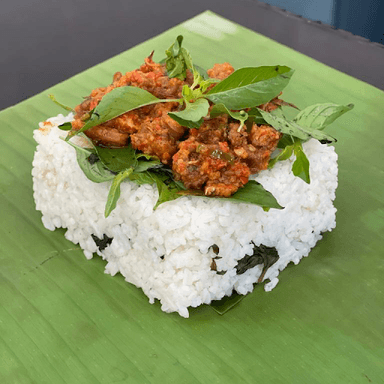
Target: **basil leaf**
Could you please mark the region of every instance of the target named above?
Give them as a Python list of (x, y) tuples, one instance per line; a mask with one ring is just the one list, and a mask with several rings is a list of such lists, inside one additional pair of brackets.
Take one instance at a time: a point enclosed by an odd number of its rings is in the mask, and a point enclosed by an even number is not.
[(197, 121), (193, 121), (185, 120), (177, 116), (174, 116), (169, 113), (170, 117), (180, 124), (181, 126), (186, 127), (191, 129), (194, 128), (199, 128), (203, 122), (205, 120), (202, 118)]
[(253, 253), (252, 255), (246, 255), (241, 259), (240, 259), (235, 267), (236, 269), (236, 274), (239, 275), (244, 273), (248, 270), (260, 264), (264, 264), (262, 272), (258, 280), (258, 283), (261, 283), (264, 277), (266, 272), (279, 258), (279, 256), (276, 247), (268, 247), (262, 244), (259, 246), (257, 246), (252, 242), (254, 244)]
[(182, 126), (190, 128), (198, 128), (202, 123), (204, 117), (208, 114), (209, 106), (209, 102), (205, 99), (201, 98), (192, 103), (186, 102), (186, 108), (179, 112), (169, 112), (168, 115)]
[(59, 129), (66, 131), (68, 131), (72, 129), (72, 125), (71, 122), (67, 122), (65, 123), (64, 123), (58, 126)]
[(77, 145), (71, 142), (67, 142), (76, 150), (76, 155), (78, 164), (81, 169), (87, 178), (93, 182), (99, 183), (111, 180), (116, 176), (112, 173), (107, 169), (106, 169), (100, 161), (92, 162), (90, 160), (90, 156), (96, 152), (92, 149), (84, 148)]
[(128, 147), (118, 148), (110, 148), (95, 146), (96, 152), (104, 166), (114, 172), (118, 173), (127, 169), (128, 168), (135, 168), (138, 164), (137, 156), (136, 155), (136, 151), (129, 145)]
[(166, 52), (167, 57), (165, 61), (168, 75), (171, 78), (175, 77), (184, 80), (186, 77), (186, 70), (193, 68), (192, 60), (190, 54), (185, 48), (181, 47), (183, 39), (183, 35), (179, 35), (174, 43), (170, 46)]
[(145, 184), (149, 184), (151, 185), (155, 183), (155, 181), (152, 177), (151, 174), (152, 173), (148, 171), (144, 171), (139, 173), (133, 172), (129, 177), (129, 179), (139, 185)]
[(251, 131), (253, 124), (262, 125), (267, 124), (265, 120), (263, 118), (261, 114), (257, 108), (252, 108), (247, 112), (248, 114), (248, 118), (245, 122), (246, 128), (247, 126), (247, 131), (248, 133), (251, 132)]
[(138, 173), (135, 171), (129, 175), (129, 179), (133, 181), (139, 185), (146, 184), (152, 184), (156, 183), (159, 195), (158, 199), (153, 209), (155, 210), (159, 205), (168, 201), (171, 201), (183, 196), (180, 192), (186, 190), (182, 183), (178, 182), (173, 179), (172, 172), (165, 169), (154, 169)]
[(267, 102), (279, 95), (282, 90), (286, 87), (294, 71), (288, 67), (284, 66), (264, 66), (260, 67), (250, 67), (237, 70), (228, 77), (220, 82), (204, 96), (215, 104), (223, 103), (229, 109), (237, 110), (257, 106)]
[(241, 188), (234, 194), (230, 197), (224, 199), (238, 202), (249, 203), (258, 205), (266, 209), (272, 208), (279, 209), (283, 209), (272, 194), (268, 191), (259, 183), (253, 180), (251, 180)]
[(283, 149), (286, 147), (294, 144), (294, 140), (292, 136), (285, 134), (283, 134), (283, 135), (280, 139), (277, 146), (278, 148)]
[(195, 98), (192, 90), (188, 85), (184, 85), (182, 89), (182, 96), (185, 101), (188, 102), (193, 99)]
[(53, 96), (55, 95), (50, 94), (48, 95), (51, 100), (56, 104), (62, 108), (68, 111), (73, 111), (73, 108), (67, 106), (57, 101), (57, 99)]
[(114, 178), (108, 195), (107, 202), (105, 207), (105, 211), (104, 214), (107, 218), (110, 214), (116, 207), (117, 202), (120, 196), (120, 185), (124, 180), (130, 176), (134, 169), (130, 168), (123, 171), (118, 174)]
[(265, 121), (273, 127), (278, 131), (288, 135), (293, 136), (300, 139), (304, 141), (314, 138), (320, 141), (325, 142), (333, 142), (337, 140), (329, 135), (321, 131), (314, 129), (308, 129), (304, 127), (293, 121), (287, 121), (285, 118), (277, 116), (259, 109), (258, 109)]
[(134, 172), (137, 173), (141, 173), (151, 169), (155, 169), (163, 167), (163, 164), (158, 159), (156, 160), (150, 160), (148, 161), (140, 160), (140, 157), (138, 160), (138, 163), (134, 169)]
[(232, 118), (240, 121), (240, 122), (242, 126), (247, 119), (248, 119), (248, 115), (245, 111), (235, 112), (230, 110), (223, 104), (217, 104), (212, 107), (212, 108), (210, 112), (210, 117), (213, 118), (218, 116), (222, 114), (227, 114), (232, 117)]
[(148, 92), (140, 88), (131, 86), (125, 86), (123, 87), (119, 87), (112, 90), (105, 95), (95, 109), (90, 117), (81, 129), (73, 132), (67, 136), (67, 141), (71, 137), (103, 123), (121, 115), (129, 111), (145, 106), (162, 102), (178, 101), (180, 100), (164, 99), (159, 99)]
[(290, 158), (293, 152), (294, 146), (292, 145), (288, 145), (290, 146), (287, 146), (275, 157), (269, 161), (268, 168), (270, 169), (279, 161), (281, 161), (286, 160)]
[(176, 182), (173, 178), (171, 174), (159, 173), (151, 172), (151, 176), (156, 183), (159, 194), (159, 197), (153, 209), (155, 210), (159, 205), (168, 201), (171, 201), (181, 197), (183, 196), (179, 192), (185, 189), (181, 184)]
[(321, 130), (333, 122), (339, 117), (345, 113), (353, 109), (354, 105), (350, 104), (345, 106), (331, 103), (325, 103), (323, 104), (316, 104), (308, 107), (301, 111), (297, 115), (293, 120), (302, 126), (315, 129)]
[(210, 79), (209, 78), (209, 77), (206, 70), (203, 68), (195, 64), (193, 66), (196, 71), (199, 72), (199, 73), (204, 80)]
[(292, 171), (295, 176), (299, 177), (304, 181), (309, 184), (310, 183), (309, 166), (309, 161), (304, 152), (303, 151), (302, 145), (301, 141), (297, 140), (295, 140), (294, 148), (294, 152), (296, 157), (295, 163), (294, 161), (292, 168)]

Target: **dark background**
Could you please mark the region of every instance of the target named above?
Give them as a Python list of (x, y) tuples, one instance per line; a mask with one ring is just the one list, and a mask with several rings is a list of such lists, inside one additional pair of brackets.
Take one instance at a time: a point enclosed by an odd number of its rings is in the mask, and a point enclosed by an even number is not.
[(338, 30), (318, 22), (308, 20), (264, 3), (254, 0), (195, 0), (186, 2), (178, 0), (116, 0), (104, 1), (100, 0), (66, 1), (50, 0), (1, 0), (0, 15), (0, 110), (17, 103), (41, 91), (164, 31), (208, 9), (342, 71), (384, 90), (384, 45), (370, 42), (362, 37), (353, 35), (349, 32)]

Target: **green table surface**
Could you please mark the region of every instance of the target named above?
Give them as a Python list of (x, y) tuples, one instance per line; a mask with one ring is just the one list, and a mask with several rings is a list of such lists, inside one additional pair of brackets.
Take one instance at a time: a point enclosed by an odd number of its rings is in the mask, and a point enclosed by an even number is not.
[[(384, 93), (379, 90), (214, 14), (206, 12), (168, 31), (0, 113), (0, 245), (0, 383), (294, 383), (384, 383), (384, 136)], [(208, 306), (191, 309), (189, 319), (161, 312), (159, 302), (151, 306), (141, 290), (125, 282), (121, 275), (112, 277), (104, 273), (105, 262), (97, 256), (88, 262), (77, 245), (66, 240), (62, 229), (51, 232), (43, 228), (40, 212), (36, 212), (33, 197), (31, 173), (35, 143), (31, 134), (40, 122), (63, 111), (46, 96), (52, 92), (63, 103), (74, 106), (95, 87), (109, 84), (115, 72), (135, 69), (154, 48), (156, 60), (162, 59), (165, 50), (179, 33), (196, 62), (207, 69), (217, 62), (229, 61), (236, 67), (282, 64), (294, 68), (296, 72), (284, 94), (284, 99), (302, 107), (321, 102), (354, 103), (356, 107), (328, 128), (328, 132), (339, 139), (335, 145), (339, 158), (339, 183), (335, 204), (338, 210), (336, 230), (327, 234), (298, 266), (290, 265), (280, 275), (280, 283), (268, 294), (260, 284), (234, 308), (221, 317)]]

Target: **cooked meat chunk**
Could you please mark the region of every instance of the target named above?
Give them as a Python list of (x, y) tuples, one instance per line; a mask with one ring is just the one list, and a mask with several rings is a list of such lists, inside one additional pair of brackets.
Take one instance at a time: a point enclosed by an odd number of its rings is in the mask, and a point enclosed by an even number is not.
[[(179, 144), (179, 150), (173, 157), (173, 171), (177, 180), (181, 180), (188, 189), (203, 189), (206, 195), (222, 196), (227, 197), (231, 195), (248, 182), (249, 174), (258, 172), (267, 168), (271, 152), (275, 149), (281, 135), (271, 127), (254, 125), (249, 135), (244, 127), (240, 128), (238, 123), (223, 124), (223, 121), (212, 123), (215, 119), (211, 119), (209, 125), (206, 121), (200, 129), (191, 130), (189, 138)], [(213, 129), (211, 125), (218, 125), (222, 125), (221, 129)]]
[(234, 154), (229, 148), (227, 142), (207, 143), (203, 143), (198, 141), (195, 136), (191, 136), (186, 140), (181, 142), (179, 146), (179, 150), (173, 157), (173, 169), (176, 180), (181, 180), (188, 189), (200, 189), (204, 188), (204, 193), (207, 195), (221, 196), (228, 197), (247, 182), (250, 174), (249, 168), (238, 160)]
[(239, 130), (239, 123), (231, 123), (229, 127), (228, 139), (235, 154), (247, 164), (252, 174), (267, 169), (271, 153), (275, 150), (281, 134), (273, 128), (265, 125), (259, 126), (254, 123), (250, 133), (247, 133), (245, 127)]
[(177, 152), (177, 142), (183, 135), (186, 129), (179, 124), (168, 115), (168, 112), (177, 108), (179, 103), (167, 103), (165, 104), (158, 104), (154, 106), (151, 114), (141, 121), (139, 130), (131, 135), (131, 143), (134, 148), (151, 155), (156, 155), (164, 164), (170, 164), (172, 157)]
[(258, 126), (254, 124), (251, 131), (249, 135), (249, 139), (250, 143), (256, 147), (262, 147), (271, 152), (275, 150), (279, 140), (282, 135), (271, 126), (263, 125)]
[(221, 64), (215, 64), (212, 68), (207, 71), (209, 77), (219, 79), (221, 80), (224, 79), (230, 75), (234, 72), (234, 68), (228, 63), (225, 63)]

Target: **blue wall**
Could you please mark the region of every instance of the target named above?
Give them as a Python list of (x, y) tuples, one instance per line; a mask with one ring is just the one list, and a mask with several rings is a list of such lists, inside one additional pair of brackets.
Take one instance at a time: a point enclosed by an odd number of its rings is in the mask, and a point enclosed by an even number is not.
[(372, 41), (384, 44), (384, 0), (335, 0), (335, 9), (333, 23), (337, 28), (346, 30), (369, 39)]
[(293, 13), (304, 17), (313, 20), (318, 20), (324, 23), (328, 24), (332, 24), (334, 8), (334, 0), (262, 0), (262, 2), (270, 4), (286, 10)]
[(362, 36), (372, 41), (384, 44), (384, 0), (261, 0), (264, 2), (278, 7), (311, 20), (318, 20), (322, 22), (350, 32), (356, 35)]

